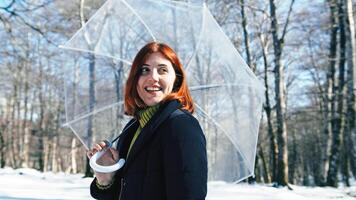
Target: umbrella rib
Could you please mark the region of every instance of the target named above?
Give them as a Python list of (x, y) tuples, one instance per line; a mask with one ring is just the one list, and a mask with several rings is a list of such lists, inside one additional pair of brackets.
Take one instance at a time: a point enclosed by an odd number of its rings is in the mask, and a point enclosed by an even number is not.
[(228, 84), (210, 84), (210, 85), (194, 86), (189, 87), (191, 91), (194, 91), (206, 89), (217, 88), (227, 85)]
[[(108, 4), (112, 3), (112, 0), (109, 0), (105, 2), (94, 14), (78, 31), (63, 45), (59, 45), (59, 48), (68, 48), (66, 47), (76, 36), (77, 38), (77, 36), (81, 31), (82, 30), (100, 13), (106, 8)], [(70, 49), (69, 47), (68, 49)]]
[(70, 50), (84, 52), (91, 53), (95, 55), (104, 56), (102, 57), (107, 57), (117, 60), (119, 60), (129, 65), (130, 65), (133, 63), (127, 60), (123, 59), (108, 55), (106, 55), (99, 53), (96, 52), (91, 50), (87, 50), (76, 48), (64, 46), (60, 45), (59, 48), (69, 49)]
[(217, 88), (225, 86), (242, 86), (256, 88), (254, 89), (260, 90), (259, 88), (253, 85), (243, 84), (209, 84), (209, 85), (193, 86), (191, 86), (189, 87), (191, 91), (194, 91), (206, 89)]
[(88, 146), (86, 144), (79, 135), (70, 124), (66, 125), (71, 129), (77, 138), (84, 146), (86, 150), (89, 150)]
[(177, 5), (182, 6), (196, 8), (200, 8), (200, 5), (195, 5), (191, 3), (185, 2), (174, 0), (168, 1), (170, 0), (147, 0), (149, 1), (157, 3), (161, 3), (165, 4), (169, 6), (172, 6), (172, 2), (173, 3), (176, 5), (173, 5), (175, 8)]
[(96, 114), (103, 111), (107, 109), (115, 106), (119, 104), (123, 104), (123, 101), (119, 101), (121, 102), (118, 102), (111, 104), (107, 106), (101, 107), (103, 108), (93, 110), (93, 111), (79, 117), (71, 121), (67, 122), (64, 124), (62, 125), (65, 126), (70, 126), (70, 124), (74, 123), (80, 120), (87, 118), (88, 116)]
[(136, 16), (141, 22), (145, 27), (155, 42), (156, 41), (157, 41), (151, 30), (147, 25), (136, 11), (125, 1), (127, 0), (122, 0), (122, 1), (131, 11), (131, 13), (132, 11), (135, 16), (136, 14)]
[(220, 124), (217, 122), (211, 117), (196, 103), (195, 104), (195, 105), (200, 111), (201, 112), (209, 119), (213, 122), (213, 124), (217, 126), (228, 138), (232, 143), (240, 154), (246, 165), (248, 164), (247, 160), (244, 154), (242, 154), (242, 152), (238, 146), (231, 137), (226, 130), (222, 128)]
[[(246, 65), (242, 65), (242, 66), (251, 77), (257, 80), (258, 80), (257, 78), (251, 69), (246, 63), (237, 50), (231, 42), (230, 38), (226, 35), (222, 28), (211, 13), (209, 13), (211, 12), (207, 13), (211, 19), (211, 20), (218, 29), (221, 34), (221, 35), (226, 41), (230, 41), (230, 43), (226, 43), (231, 47), (229, 49), (233, 50), (234, 54), (238, 57), (240, 58), (240, 60)], [(260, 84), (263, 88), (263, 86), (259, 81), (258, 84)]]

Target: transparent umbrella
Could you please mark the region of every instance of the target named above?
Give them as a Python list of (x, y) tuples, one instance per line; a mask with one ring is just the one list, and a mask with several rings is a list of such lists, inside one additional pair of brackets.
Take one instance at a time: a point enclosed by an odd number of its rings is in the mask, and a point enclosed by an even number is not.
[(92, 143), (107, 139), (112, 141), (119, 134), (127, 120), (123, 113), (123, 86), (132, 61), (138, 50), (151, 40), (166, 43), (174, 49), (180, 58), (187, 73), (189, 86), (195, 102), (196, 114), (206, 136), (208, 156), (209, 180), (239, 181), (253, 174), (259, 126), (261, 116), (264, 90), (262, 85), (249, 68), (209, 11), (204, 3), (194, 3), (160, 0), (108, 0), (93, 16), (62, 48), (73, 50), (83, 54), (80, 60), (84, 63), (78, 61), (76, 65), (70, 67), (66, 81), (66, 125), (72, 129), (88, 150)]

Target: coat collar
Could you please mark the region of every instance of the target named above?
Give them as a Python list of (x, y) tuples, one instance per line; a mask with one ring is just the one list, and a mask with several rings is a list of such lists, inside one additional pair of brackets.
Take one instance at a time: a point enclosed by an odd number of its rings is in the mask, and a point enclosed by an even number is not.
[[(166, 119), (170, 116), (171, 113), (180, 108), (181, 108), (181, 104), (178, 100), (175, 100), (164, 103), (159, 109), (152, 117), (142, 130), (140, 134), (133, 145), (131, 149), (130, 154), (126, 161), (126, 163), (124, 166), (125, 170), (135, 158), (145, 145), (147, 143), (152, 139), (156, 131), (155, 131), (162, 123)], [(122, 139), (124, 140), (128, 140), (132, 141), (129, 139), (133, 137), (128, 135), (133, 135), (133, 134), (136, 130), (138, 126), (138, 122), (134, 122), (137, 124), (133, 126), (132, 126), (126, 135), (127, 136)], [(126, 153), (123, 154), (126, 155)]]

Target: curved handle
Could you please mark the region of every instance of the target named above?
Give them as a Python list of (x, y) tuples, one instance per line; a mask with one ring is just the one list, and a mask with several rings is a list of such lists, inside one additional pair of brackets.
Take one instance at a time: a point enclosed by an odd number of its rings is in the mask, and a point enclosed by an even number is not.
[(90, 161), (89, 163), (92, 169), (97, 172), (106, 173), (110, 173), (116, 171), (122, 167), (125, 163), (125, 160), (123, 159), (119, 159), (119, 160), (116, 164), (109, 166), (105, 166), (97, 164), (96, 161), (105, 153), (105, 149), (104, 151), (100, 151), (95, 153), (90, 159)]

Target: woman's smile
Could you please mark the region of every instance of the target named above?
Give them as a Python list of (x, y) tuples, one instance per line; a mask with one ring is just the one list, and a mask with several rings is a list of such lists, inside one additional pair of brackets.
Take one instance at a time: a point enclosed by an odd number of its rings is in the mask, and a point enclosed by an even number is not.
[(150, 86), (152, 87), (147, 87), (144, 89), (148, 92), (152, 93), (157, 92), (162, 90), (162, 88), (157, 86)]

